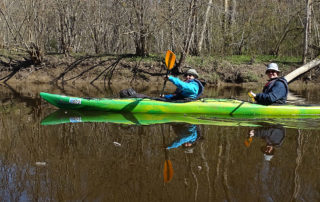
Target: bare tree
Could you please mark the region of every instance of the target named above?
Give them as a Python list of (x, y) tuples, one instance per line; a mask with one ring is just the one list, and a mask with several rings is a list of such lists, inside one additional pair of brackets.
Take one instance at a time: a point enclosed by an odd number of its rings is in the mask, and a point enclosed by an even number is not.
[(188, 18), (186, 29), (186, 34), (184, 38), (183, 45), (183, 46), (180, 53), (180, 58), (175, 71), (177, 72), (181, 72), (180, 67), (182, 67), (184, 64), (186, 57), (189, 53), (190, 48), (193, 37), (194, 37), (195, 27), (196, 10), (197, 0), (191, 0), (189, 5), (188, 14), (186, 15), (190, 16)]
[[(14, 20), (14, 15), (11, 15), (10, 10), (3, 4), (0, 9), (0, 13), (5, 21), (10, 34), (10, 36), (13, 40), (18, 46), (23, 47), (30, 57), (29, 59), (35, 64), (40, 64), (42, 60), (43, 54), (42, 47), (41, 45), (43, 41), (43, 25), (40, 21), (41, 16), (40, 12), (32, 12), (35, 10), (39, 11), (43, 8), (41, 2), (37, 2), (32, 0), (30, 0), (29, 4), (25, 4), (25, 2), (18, 2), (17, 6), (24, 8), (24, 12), (19, 15), (18, 16), (21, 21)], [(13, 13), (16, 14), (17, 10), (13, 10)]]
[[(213, 54), (265, 54), (303, 56), (315, 57), (320, 45), (319, 29), (320, 15), (319, 11), (320, 2), (315, 0), (301, 1), (258, 1), (253, 4), (251, 0), (225, 0), (221, 1), (205, 0), (163, 0), (159, 1), (153, 0), (109, 0), (105, 1), (99, 0), (86, 1), (70, 0), (25, 0), (21, 1), (4, 0), (0, 1), (0, 46), (17, 47), (27, 50), (31, 49), (31, 55), (38, 51), (43, 53), (53, 51), (63, 53), (67, 55), (73, 52), (79, 52), (92, 54), (109, 53), (133, 53), (144, 57), (151, 52), (158, 52), (164, 49), (170, 49), (180, 53), (179, 67), (183, 66), (185, 60), (188, 55)], [(42, 59), (39, 54), (38, 62)], [(310, 46), (314, 52), (308, 50)], [(300, 27), (304, 26), (304, 32)]]
[(57, 0), (55, 3), (55, 7), (57, 8), (58, 16), (59, 16), (58, 21), (58, 29), (59, 35), (60, 49), (64, 54), (69, 55), (73, 48), (78, 32), (79, 29), (77, 27), (80, 23), (81, 22), (79, 18), (80, 12), (81, 1), (71, 0), (73, 1), (65, 0)]
[(148, 55), (147, 46), (147, 38), (149, 34), (149, 25), (146, 21), (149, 16), (147, 16), (148, 12), (149, 9), (148, 4), (149, 1), (143, 0), (128, 0), (128, 5), (124, 5), (124, 8), (128, 10), (128, 14), (127, 19), (130, 23), (127, 27), (128, 30), (130, 30), (129, 32), (133, 37), (134, 42), (135, 46), (135, 54), (139, 56), (144, 56)]
[(307, 58), (309, 42), (309, 37), (311, 30), (310, 31), (311, 26), (310, 25), (311, 21), (310, 17), (311, 19), (312, 2), (312, 0), (306, 0), (306, 15), (305, 22), (304, 39), (303, 57), (302, 61), (304, 65), (307, 61)]
[(204, 20), (201, 31), (199, 39), (197, 46), (197, 50), (198, 54), (196, 55), (200, 55), (202, 50), (202, 47), (204, 39), (204, 34), (206, 30), (207, 26), (207, 24), (209, 16), (210, 10), (212, 6), (212, 0), (209, 0), (208, 3), (206, 11), (204, 18)]

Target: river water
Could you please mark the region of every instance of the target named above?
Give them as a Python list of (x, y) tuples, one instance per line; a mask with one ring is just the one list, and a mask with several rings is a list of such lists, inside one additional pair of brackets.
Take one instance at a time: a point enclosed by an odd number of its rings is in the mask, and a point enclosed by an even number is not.
[[(70, 111), (59, 111), (39, 98), (39, 91), (87, 97), (115, 97), (121, 87), (105, 90), (101, 87), (84, 86), (79, 91), (77, 87), (59, 88), (52, 86), (19, 87), (0, 85), (1, 100), (0, 117), (0, 182), (0, 201), (320, 201), (320, 120), (316, 117), (308, 119), (274, 118), (260, 120), (218, 117), (210, 117), (197, 124), (188, 119), (173, 117), (164, 120), (161, 116), (152, 118), (145, 116), (92, 113), (82, 113)], [(249, 89), (241, 87), (225, 87), (206, 89), (206, 97), (231, 97), (246, 100)], [(297, 89), (294, 93), (303, 99), (299, 101), (308, 104), (320, 103), (319, 87)], [(139, 92), (156, 95), (160, 92), (161, 85), (158, 89), (139, 88)], [(60, 117), (61, 123), (54, 122), (54, 117)]]

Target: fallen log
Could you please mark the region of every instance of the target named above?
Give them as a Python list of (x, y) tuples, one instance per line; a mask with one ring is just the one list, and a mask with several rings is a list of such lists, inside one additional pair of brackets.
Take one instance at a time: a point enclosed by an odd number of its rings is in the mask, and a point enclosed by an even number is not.
[(319, 64), (320, 66), (320, 57), (317, 58), (302, 66), (288, 74), (284, 77), (287, 81), (289, 83), (296, 78), (301, 75), (305, 73), (313, 68), (318, 66)]

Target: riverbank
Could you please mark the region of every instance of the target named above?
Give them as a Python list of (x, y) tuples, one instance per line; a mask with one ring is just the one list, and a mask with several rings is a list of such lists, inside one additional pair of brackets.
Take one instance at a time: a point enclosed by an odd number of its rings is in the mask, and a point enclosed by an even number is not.
[[(115, 84), (123, 84), (133, 86), (148, 83), (159, 84), (163, 82), (162, 76), (166, 74), (166, 70), (162, 56), (156, 56), (145, 58), (138, 58), (130, 55), (118, 56), (111, 55), (95, 56), (82, 56), (66, 57), (63, 55), (46, 55), (40, 65), (31, 65), (23, 67), (19, 67), (18, 62), (23, 63), (24, 57), (17, 54), (12, 54), (6, 57), (3, 55), (0, 56), (0, 78), (6, 78), (2, 80), (9, 84), (23, 83), (46, 84), (50, 84), (54, 83), (59, 84), (63, 83), (80, 84), (96, 84), (100, 83)], [(191, 57), (186, 60), (186, 65), (179, 70), (183, 73), (191, 67), (196, 69), (200, 75), (200, 78), (206, 81), (208, 86), (235, 85), (250, 85), (258, 83), (264, 83), (266, 79), (264, 72), (267, 64), (270, 62), (277, 62), (282, 70), (282, 75), (285, 75), (297, 68), (299, 64), (294, 62), (282, 61), (276, 58), (268, 58), (265, 60), (255, 60), (249, 57), (239, 60), (224, 58), (215, 57), (209, 58)], [(317, 83), (319, 78), (315, 71), (312, 73), (302, 77), (301, 81)]]

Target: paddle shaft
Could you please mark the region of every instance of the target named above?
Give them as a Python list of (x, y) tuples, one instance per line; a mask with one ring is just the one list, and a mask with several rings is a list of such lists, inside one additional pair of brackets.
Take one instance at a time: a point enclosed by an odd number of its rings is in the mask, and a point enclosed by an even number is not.
[[(164, 82), (162, 90), (160, 95), (162, 98), (164, 94), (164, 90), (168, 79), (165, 79)], [(170, 73), (170, 70), (167, 70), (166, 78)]]

